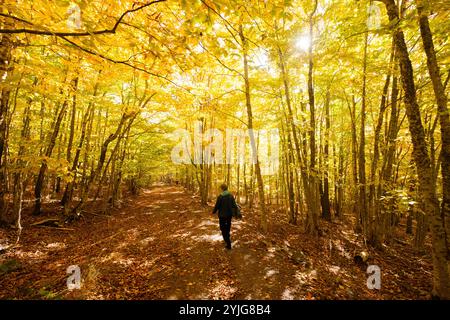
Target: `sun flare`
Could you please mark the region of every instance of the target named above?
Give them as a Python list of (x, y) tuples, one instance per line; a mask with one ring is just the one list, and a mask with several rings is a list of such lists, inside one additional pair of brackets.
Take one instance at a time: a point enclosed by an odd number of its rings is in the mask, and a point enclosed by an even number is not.
[(301, 36), (296, 40), (295, 44), (296, 48), (306, 52), (310, 49), (311, 45), (311, 40), (309, 36)]

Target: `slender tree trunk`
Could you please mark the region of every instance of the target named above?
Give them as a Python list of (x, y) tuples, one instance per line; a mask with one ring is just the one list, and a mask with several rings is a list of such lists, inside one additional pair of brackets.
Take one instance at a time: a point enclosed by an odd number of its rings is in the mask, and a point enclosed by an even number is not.
[[(72, 164), (71, 168), (72, 180), (67, 184), (62, 198), (61, 203), (64, 207), (64, 211), (66, 215), (69, 213), (69, 210), (72, 199), (73, 193), (76, 183), (76, 178), (82, 149), (85, 142), (88, 129), (88, 124), (93, 121), (94, 113), (94, 103), (91, 101), (88, 105), (87, 109), (83, 117), (81, 128), (81, 134)], [(98, 83), (95, 84), (93, 96), (96, 97), (98, 89)]]
[(386, 131), (386, 141), (385, 146), (383, 149), (383, 162), (380, 177), (381, 181), (378, 187), (377, 195), (384, 196), (384, 198), (380, 203), (380, 220), (378, 224), (380, 241), (384, 241), (390, 237), (391, 228), (391, 217), (394, 213), (396, 205), (396, 199), (392, 191), (394, 190), (395, 178), (393, 169), (396, 156), (395, 156), (397, 144), (396, 142), (400, 126), (399, 121), (400, 111), (398, 107), (398, 99), (399, 93), (397, 72), (399, 67), (398, 60), (394, 52), (394, 65), (390, 104), (391, 108), (389, 122)]
[[(12, 59), (11, 52), (13, 46), (11, 34), (2, 34), (0, 44), (0, 79), (2, 86), (1, 86), (0, 109), (0, 223), (10, 224), (13, 221), (8, 221), (7, 214), (7, 202), (6, 198), (7, 192), (6, 162), (7, 134), (8, 128), (7, 117), (9, 109), (10, 91), (9, 86), (2, 84), (9, 79), (9, 75), (11, 72), (12, 65), (11, 60)], [(0, 3), (0, 9), (3, 9), (3, 0)], [(9, 25), (9, 23), (4, 22), (0, 20), (4, 25)]]
[(321, 201), (322, 207), (322, 217), (326, 220), (331, 221), (330, 201), (329, 192), (329, 138), (331, 125), (330, 120), (330, 89), (328, 88), (327, 90), (325, 104), (325, 127), (324, 158), (324, 162), (323, 166), (324, 168), (323, 189), (323, 193)]
[(363, 233), (367, 240), (370, 236), (370, 228), (371, 224), (369, 212), (367, 202), (366, 172), (365, 155), (365, 131), (366, 109), (366, 97), (367, 61), (368, 39), (368, 33), (366, 31), (364, 41), (363, 66), (363, 79), (362, 92), (361, 115), (361, 119), (359, 153), (358, 166), (359, 178), (359, 204), (358, 208), (362, 223)]
[[(377, 192), (381, 190), (380, 185), (380, 177), (377, 181), (378, 164), (380, 156), (380, 147), (379, 149), (380, 136), (384, 120), (384, 114), (387, 107), (388, 95), (391, 77), (391, 72), (390, 70), (386, 77), (385, 84), (383, 88), (378, 119), (375, 128), (373, 145), (374, 143), (373, 160), (371, 164), (369, 196), (368, 201), (370, 210), (375, 222), (373, 227), (371, 241), (374, 245), (379, 246), (383, 240), (382, 233), (383, 235), (383, 228), (379, 221), (381, 221), (379, 199), (381, 195)], [(392, 44), (392, 48), (389, 66), (391, 70), (394, 61), (395, 49), (394, 43)]]
[(257, 181), (258, 187), (259, 202), (261, 211), (261, 226), (263, 231), (267, 232), (268, 227), (267, 222), (267, 214), (265, 201), (264, 188), (264, 184), (262, 176), (256, 143), (253, 128), (253, 117), (251, 99), (250, 87), (249, 74), (248, 55), (247, 40), (244, 35), (242, 26), (241, 24), (239, 32), (243, 51), (244, 72), (245, 90), (246, 102), (248, 121), (248, 127), (249, 131), (251, 148)]
[(293, 178), (292, 166), (293, 162), (293, 156), (292, 152), (293, 148), (291, 139), (289, 131), (282, 130), (282, 136), (286, 137), (286, 141), (284, 141), (284, 145), (285, 163), (284, 168), (285, 182), (287, 190), (288, 201), (289, 205), (289, 223), (294, 224), (294, 226), (297, 222), (297, 218), (295, 208), (295, 197), (293, 183), (294, 183)]
[(314, 74), (313, 49), (313, 44), (314, 34), (313, 30), (314, 24), (314, 18), (318, 5), (318, 1), (316, 0), (314, 6), (314, 8), (309, 18), (309, 31), (310, 43), (309, 51), (308, 87), (308, 95), (310, 110), (310, 129), (309, 133), (310, 153), (310, 162), (309, 185), (311, 200), (311, 207), (308, 211), (308, 215), (306, 227), (306, 231), (310, 234), (314, 235), (318, 235), (318, 221), (320, 201), (319, 196), (319, 180), (316, 159), (316, 139), (315, 137), (316, 133), (315, 104), (314, 81), (313, 72)]
[(336, 215), (340, 218), (344, 217), (343, 216), (343, 209), (345, 201), (344, 196), (344, 183), (345, 179), (344, 172), (344, 153), (342, 144), (341, 142), (339, 147), (338, 164), (338, 170), (336, 188), (335, 186), (336, 192)]
[(353, 194), (355, 198), (352, 209), (354, 213), (355, 217), (355, 231), (359, 233), (362, 229), (362, 225), (361, 216), (358, 210), (358, 201), (356, 200), (358, 195), (358, 146), (357, 139), (356, 116), (356, 104), (355, 99), (352, 95), (352, 104), (348, 103), (349, 113), (350, 111), (351, 125), (351, 130), (352, 142), (351, 146), (352, 160), (352, 170), (353, 186), (353, 190), (352, 194)]
[(78, 77), (73, 80), (72, 89), (73, 87), (73, 94), (72, 109), (70, 126), (70, 130), (67, 151), (67, 159), (68, 163), (71, 163), (72, 150), (75, 131), (76, 116), (77, 102), (77, 98), (78, 80), (79, 82)]
[[(286, 68), (286, 64), (284, 56), (282, 50), (278, 46), (278, 53), (280, 62), (281, 70), (281, 75), (283, 80), (284, 88), (284, 92), (288, 114), (287, 115), (287, 122), (290, 126), (290, 130), (286, 128), (286, 134), (290, 135), (290, 131), (291, 129), (294, 143), (297, 163), (300, 167), (302, 178), (304, 185), (304, 189), (307, 194), (307, 200), (309, 211), (313, 212), (313, 207), (311, 203), (311, 197), (309, 196), (310, 192), (306, 166), (306, 159), (303, 158), (301, 154), (301, 148), (300, 144), (297, 130), (294, 119), (292, 104), (290, 94), (290, 90), (289, 79)], [(301, 195), (299, 191), (297, 194), (299, 204), (301, 202), (300, 199)], [(292, 160), (296, 159), (293, 156)], [(288, 143), (292, 146), (291, 142)]]

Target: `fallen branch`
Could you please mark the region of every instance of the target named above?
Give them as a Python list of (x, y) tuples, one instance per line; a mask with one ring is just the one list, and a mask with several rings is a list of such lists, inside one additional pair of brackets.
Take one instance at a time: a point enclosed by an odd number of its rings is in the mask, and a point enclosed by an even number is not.
[(102, 239), (103, 240), (100, 240), (86, 247), (87, 248), (89, 248), (98, 244), (104, 241), (114, 237), (126, 231), (127, 230), (124, 230), (120, 231), (112, 235)]
[(111, 216), (103, 214), (99, 214), (91, 212), (83, 211), (83, 213), (84, 213), (100, 217), (109, 218), (111, 218)]
[(51, 219), (47, 219), (39, 221), (30, 225), (31, 226), (44, 226), (55, 227), (59, 227), (61, 226), (61, 222), (59, 219), (53, 218), (49, 218)]
[(65, 231), (75, 231), (75, 229), (69, 228), (59, 227), (55, 227), (40, 225), (35, 226), (37, 227), (51, 229)]

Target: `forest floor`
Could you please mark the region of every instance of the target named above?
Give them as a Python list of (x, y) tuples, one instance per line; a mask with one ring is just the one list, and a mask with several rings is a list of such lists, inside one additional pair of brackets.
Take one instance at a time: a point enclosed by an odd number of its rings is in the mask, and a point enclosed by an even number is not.
[[(322, 235), (316, 240), (303, 233), (299, 227), (285, 223), (285, 214), (275, 211), (270, 215), (269, 232), (262, 234), (257, 226), (258, 217), (244, 209), (244, 220), (233, 221), (232, 230), (233, 249), (229, 251), (225, 249), (216, 217), (211, 214), (211, 207), (202, 207), (197, 197), (176, 186), (156, 186), (129, 200), (119, 209), (114, 209), (107, 215), (85, 213), (82, 219), (67, 226), (68, 230), (29, 226), (34, 222), (52, 215), (37, 218), (25, 216), (24, 227), (19, 244), (9, 249), (0, 251), (0, 299), (377, 299), (428, 299), (431, 288), (432, 270), (429, 253), (417, 254), (408, 244), (396, 242), (380, 251), (369, 250), (370, 256), (369, 264), (377, 264), (381, 269), (381, 290), (371, 290), (367, 288), (366, 266), (357, 265), (353, 260), (354, 253), (361, 248), (352, 230), (342, 222), (321, 222)], [(68, 276), (66, 269), (73, 264), (81, 268), (82, 285), (80, 290), (68, 291), (66, 283)], [(0, 245), (15, 242), (16, 231), (0, 229)]]

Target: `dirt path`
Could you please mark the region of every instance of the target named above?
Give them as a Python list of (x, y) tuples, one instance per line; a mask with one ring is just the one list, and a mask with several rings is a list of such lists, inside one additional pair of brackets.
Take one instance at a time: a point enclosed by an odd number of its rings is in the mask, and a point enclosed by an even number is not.
[[(109, 216), (89, 215), (89, 219), (77, 223), (73, 232), (36, 228), (25, 228), (20, 246), (0, 256), (0, 262), (15, 261), (16, 265), (6, 273), (0, 271), (0, 298), (117, 299), (249, 299), (382, 298), (380, 294), (366, 289), (365, 271), (356, 267), (344, 249), (326, 252), (327, 242), (306, 243), (294, 227), (282, 224), (272, 229), (270, 238), (263, 237), (254, 224), (256, 218), (248, 215), (244, 221), (234, 221), (232, 229), (233, 250), (226, 251), (219, 229), (216, 216), (210, 214), (211, 209), (201, 207), (197, 198), (176, 187), (160, 186), (149, 190)], [(83, 281), (81, 290), (69, 292), (66, 288), (66, 268), (71, 265), (79, 265)], [(390, 292), (388, 287), (384, 295)]]

